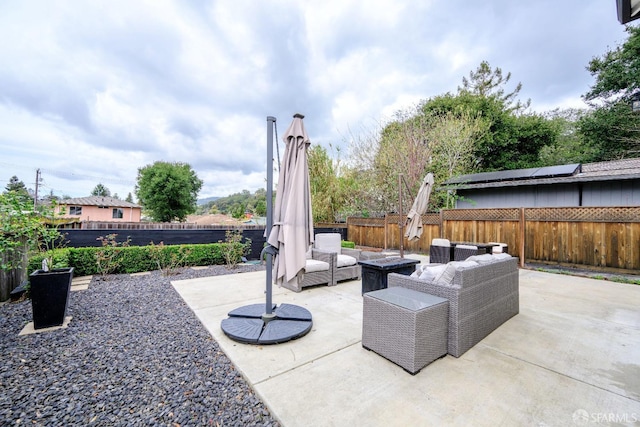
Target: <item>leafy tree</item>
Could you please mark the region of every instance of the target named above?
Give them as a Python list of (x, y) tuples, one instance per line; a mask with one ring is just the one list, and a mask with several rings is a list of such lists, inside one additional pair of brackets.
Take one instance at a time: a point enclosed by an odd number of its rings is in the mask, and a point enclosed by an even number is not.
[(578, 121), (588, 112), (578, 109), (556, 109), (548, 112), (544, 115), (551, 125), (556, 128), (557, 138), (555, 142), (550, 145), (544, 146), (540, 151), (540, 161), (542, 166), (549, 166), (576, 163), (586, 163), (595, 161), (597, 153), (597, 147), (586, 141), (584, 139), (578, 128)]
[(254, 209), (254, 213), (259, 216), (264, 217), (266, 216), (267, 212), (266, 200), (260, 200), (258, 201), (257, 201)]
[(597, 100), (629, 102), (634, 95), (640, 91), (640, 27), (627, 26), (626, 30), (629, 35), (627, 41), (621, 46), (607, 52), (601, 57), (595, 57), (591, 60), (587, 69), (596, 79), (594, 84), (584, 97), (587, 101)]
[(487, 131), (475, 141), (474, 155), (479, 171), (507, 170), (539, 166), (539, 153), (543, 146), (553, 144), (557, 135), (557, 129), (541, 116), (536, 114), (526, 114), (516, 115), (502, 100), (495, 96), (488, 97), (463, 91), (457, 95), (447, 94), (438, 96), (425, 101), (422, 106), (422, 111), (441, 114), (450, 113), (460, 116), (466, 114), (476, 117), (480, 117), (487, 127)]
[(257, 190), (254, 194), (254, 208), (253, 213), (261, 217), (265, 217), (267, 213), (266, 198), (266, 189), (262, 188)]
[(594, 147), (595, 154), (592, 161), (600, 161), (613, 160), (628, 157), (635, 157), (640, 155), (640, 114), (633, 112), (628, 104), (624, 102), (615, 102), (594, 109), (579, 120), (578, 124), (579, 130), (585, 141), (589, 146)]
[[(354, 145), (353, 150), (355, 157), (362, 159), (368, 158), (361, 151), (376, 153), (369, 162), (355, 162), (358, 168), (352, 175), (359, 184), (352, 187), (365, 203), (366, 211), (398, 211), (399, 181), (398, 175), (402, 174), (411, 195), (402, 199), (409, 206), (403, 206), (403, 212), (407, 210), (417, 192), (426, 173), (433, 172), (435, 179), (435, 188), (454, 174), (470, 172), (476, 164), (473, 154), (475, 141), (481, 137), (487, 126), (481, 119), (466, 112), (458, 114), (450, 112), (424, 111), (420, 106), (397, 113), (394, 121), (388, 124), (381, 132), (379, 139), (371, 139), (365, 144)], [(443, 206), (447, 195), (433, 191), (430, 203), (432, 209)], [(407, 189), (403, 188), (404, 195)]]
[(14, 175), (10, 179), (8, 183), (5, 188), (7, 192), (12, 192), (18, 196), (22, 202), (28, 202), (32, 200), (32, 198), (29, 193), (24, 183), (18, 179), (18, 177)]
[(640, 113), (632, 113), (631, 102), (640, 98), (640, 27), (627, 26), (626, 30), (629, 35), (627, 41), (613, 50), (608, 51), (601, 57), (596, 57), (591, 60), (587, 69), (595, 78), (595, 82), (588, 92), (584, 95), (584, 99), (592, 106), (593, 110), (579, 120), (578, 127), (586, 142), (597, 148), (596, 160), (608, 160), (632, 156), (637, 156), (640, 152)]
[(153, 220), (163, 222), (169, 222), (175, 220), (184, 221), (187, 215), (195, 212), (198, 193), (203, 184), (189, 164), (178, 162), (169, 163), (169, 162), (158, 161), (153, 164), (138, 169), (138, 173), (136, 189), (136, 194), (140, 204), (145, 208)]
[(308, 162), (310, 181), (311, 198), (313, 218), (315, 222), (332, 222), (336, 220), (336, 213), (344, 204), (344, 194), (340, 186), (340, 182), (334, 162), (329, 156), (327, 150), (323, 147), (319, 145), (314, 145), (309, 149), (308, 156)]
[(109, 189), (102, 184), (100, 183), (96, 185), (96, 187), (91, 191), (91, 196), (95, 196), (110, 197), (111, 193)]

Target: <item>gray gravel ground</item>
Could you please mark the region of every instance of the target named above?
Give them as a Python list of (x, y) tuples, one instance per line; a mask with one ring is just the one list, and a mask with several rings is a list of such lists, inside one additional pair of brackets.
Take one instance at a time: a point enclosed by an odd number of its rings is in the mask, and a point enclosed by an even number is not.
[(30, 301), (0, 305), (0, 425), (70, 426), (74, 425), (129, 426), (278, 426), (277, 422), (193, 313), (171, 286), (169, 280), (174, 280), (265, 269), (254, 264), (229, 271), (223, 265), (201, 270), (185, 269), (178, 275), (163, 277), (158, 271), (146, 276), (113, 275), (104, 280), (95, 276), (87, 290), (71, 293), (67, 315), (74, 316), (68, 328), (34, 335), (18, 336), (23, 327), (32, 320)]

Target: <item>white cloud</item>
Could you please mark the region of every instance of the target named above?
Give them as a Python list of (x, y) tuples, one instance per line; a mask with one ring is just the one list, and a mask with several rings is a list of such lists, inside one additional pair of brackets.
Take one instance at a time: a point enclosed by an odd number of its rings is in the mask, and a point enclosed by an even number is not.
[(13, 175), (32, 183), (36, 168), (41, 168), (48, 187), (58, 194), (87, 195), (99, 181), (123, 197), (133, 189), (138, 168), (159, 160), (188, 162), (205, 182), (201, 196), (220, 196), (265, 185), (266, 115), (276, 116), (281, 134), (296, 111), (306, 114), (305, 123), (313, 143), (343, 147), (351, 133), (368, 132), (399, 110), (405, 109), (424, 99), (455, 90), (465, 76), (483, 60), (512, 73), (513, 83), (523, 82), (522, 99), (530, 98), (536, 111), (579, 105), (592, 79), (584, 69), (590, 59), (625, 40), (623, 26), (617, 24), (614, 5), (598, 0), (539, 1), (526, 4), (501, 0), (480, 3), (391, 0), (329, 0), (324, 2), (231, 0), (188, 2), (169, 0), (132, 2), (61, 0), (54, 3), (11, 0), (0, 3), (0, 130), (0, 186)]

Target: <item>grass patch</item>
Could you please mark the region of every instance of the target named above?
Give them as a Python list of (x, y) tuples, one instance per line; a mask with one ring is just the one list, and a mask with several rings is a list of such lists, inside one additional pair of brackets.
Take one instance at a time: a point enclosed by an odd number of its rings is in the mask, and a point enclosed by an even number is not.
[(628, 284), (640, 285), (640, 277), (636, 279), (625, 276), (619, 276), (614, 274), (610, 275), (582, 273), (569, 270), (557, 269), (552, 268), (536, 267), (534, 270), (542, 272), (567, 275), (572, 276), (585, 277), (594, 279), (599, 280), (611, 281), (612, 282)]

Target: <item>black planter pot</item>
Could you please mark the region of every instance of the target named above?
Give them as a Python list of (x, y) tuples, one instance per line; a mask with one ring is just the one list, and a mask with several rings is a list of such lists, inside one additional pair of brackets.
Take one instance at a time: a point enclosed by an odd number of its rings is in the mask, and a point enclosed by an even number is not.
[(48, 272), (41, 270), (37, 270), (29, 276), (34, 326), (34, 329), (38, 329), (62, 325), (65, 319), (73, 274), (73, 268), (61, 268), (59, 269), (53, 269)]

